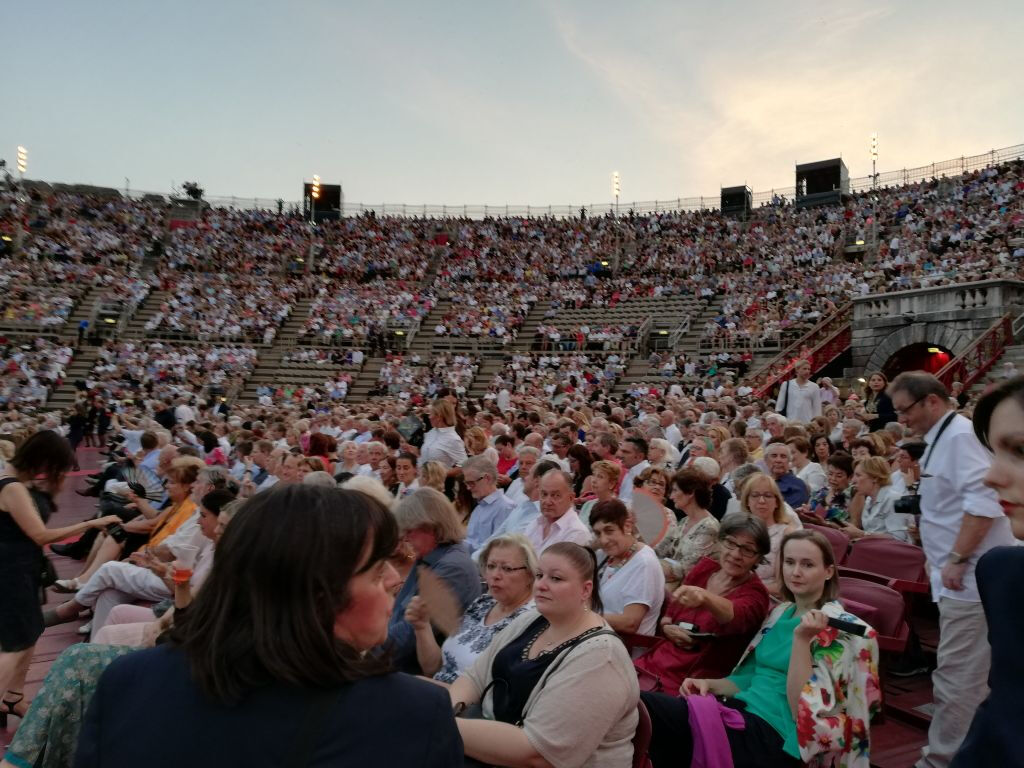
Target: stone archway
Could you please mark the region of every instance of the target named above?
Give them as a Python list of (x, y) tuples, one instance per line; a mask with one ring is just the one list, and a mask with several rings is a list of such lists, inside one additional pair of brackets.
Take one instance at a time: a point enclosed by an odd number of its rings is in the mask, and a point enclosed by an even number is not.
[(904, 348), (911, 345), (928, 343), (950, 350), (954, 357), (962, 353), (973, 341), (973, 336), (939, 323), (915, 323), (903, 327), (888, 335), (876, 346), (869, 359), (864, 371), (876, 371), (881, 369), (891, 357)]

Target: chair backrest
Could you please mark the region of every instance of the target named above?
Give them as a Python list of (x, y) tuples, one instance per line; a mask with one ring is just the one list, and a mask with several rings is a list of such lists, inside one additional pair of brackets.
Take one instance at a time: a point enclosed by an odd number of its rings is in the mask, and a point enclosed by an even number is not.
[(875, 609), (874, 622), (878, 625), (873, 627), (879, 635), (893, 638), (902, 636), (906, 622), (906, 605), (902, 595), (889, 587), (860, 579), (840, 576), (840, 600), (847, 599), (870, 606)]
[(916, 582), (927, 581), (924, 552), (920, 547), (891, 538), (878, 536), (861, 538), (853, 545), (844, 565), (851, 568), (905, 581)]
[(837, 565), (841, 565), (848, 564), (847, 559), (847, 554), (850, 544), (848, 537), (842, 532), (834, 528), (827, 526), (821, 526), (808, 523), (804, 523), (804, 528), (810, 530), (817, 531), (826, 537), (832, 546), (834, 557)]
[(637, 706), (639, 719), (634, 737), (632, 741), (634, 750), (633, 755), (632, 768), (651, 768), (652, 764), (648, 756), (648, 752), (652, 735), (652, 724), (650, 716), (641, 698)]

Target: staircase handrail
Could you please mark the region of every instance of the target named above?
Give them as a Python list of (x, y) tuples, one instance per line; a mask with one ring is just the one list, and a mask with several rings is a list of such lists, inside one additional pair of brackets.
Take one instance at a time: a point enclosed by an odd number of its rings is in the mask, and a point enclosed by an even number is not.
[(949, 389), (954, 381), (960, 381), (966, 392), (982, 376), (988, 372), (1014, 338), (1014, 319), (1011, 313), (1007, 313), (976, 339), (959, 355), (950, 361), (936, 373), (936, 377)]
[(691, 319), (692, 315), (688, 314), (676, 325), (670, 333), (669, 338), (669, 348), (675, 350), (683, 335), (689, 333), (691, 325)]
[[(791, 370), (798, 354), (809, 342), (821, 336), (826, 329), (828, 333), (811, 350), (815, 350), (842, 330), (849, 326), (852, 314), (852, 302), (848, 301), (783, 350), (771, 360), (749, 376), (749, 380), (760, 393), (768, 391)], [(771, 372), (781, 363), (787, 363), (781, 371)]]

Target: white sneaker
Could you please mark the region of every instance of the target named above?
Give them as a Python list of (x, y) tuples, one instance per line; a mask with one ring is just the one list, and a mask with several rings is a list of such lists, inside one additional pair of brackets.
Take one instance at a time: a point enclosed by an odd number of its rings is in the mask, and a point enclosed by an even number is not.
[(61, 593), (76, 593), (80, 588), (80, 584), (77, 578), (73, 578), (69, 579), (59, 579), (55, 581), (53, 587), (54, 591)]
[(92, 622), (90, 621), (82, 625), (77, 629), (77, 633), (81, 635), (90, 635), (92, 627)]

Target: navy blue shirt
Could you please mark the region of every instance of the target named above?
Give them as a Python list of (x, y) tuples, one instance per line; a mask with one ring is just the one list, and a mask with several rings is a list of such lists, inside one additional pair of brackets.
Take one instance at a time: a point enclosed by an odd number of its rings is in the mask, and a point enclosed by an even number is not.
[[(252, 768), (288, 766), (316, 693), (290, 686), (274, 685), (256, 690), (235, 706), (225, 706), (204, 695), (192, 680), (185, 653), (166, 645), (126, 655), (114, 661), (101, 677), (82, 725), (74, 768)], [(357, 681), (339, 688), (315, 739), (306, 767), (317, 768), (344, 766), (415, 766), (423, 768), (445, 768), (462, 765), (463, 748), (446, 690), (398, 672)]]
[(806, 484), (792, 473), (788, 472), (775, 480), (781, 494), (786, 502), (794, 509), (802, 505), (808, 501), (810, 497), (809, 491)]

